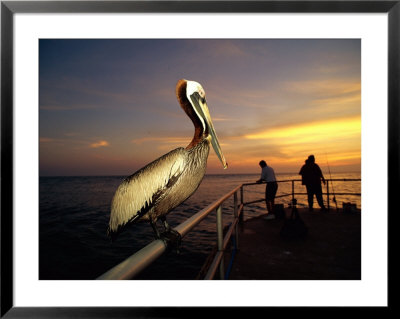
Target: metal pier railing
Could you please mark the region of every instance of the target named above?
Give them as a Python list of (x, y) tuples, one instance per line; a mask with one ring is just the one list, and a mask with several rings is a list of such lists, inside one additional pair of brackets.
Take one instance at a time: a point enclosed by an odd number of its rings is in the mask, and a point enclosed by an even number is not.
[[(243, 183), (188, 219), (173, 229), (180, 233), (182, 238), (188, 233), (205, 218), (215, 211), (216, 215), (217, 245), (217, 251), (213, 260), (204, 278), (207, 280), (214, 279), (218, 271), (219, 278), (224, 280), (225, 276), (224, 254), (229, 243), (232, 237), (233, 247), (233, 253), (239, 248), (238, 224), (243, 218), (243, 210), (244, 206), (264, 201), (264, 198), (249, 202), (244, 203), (244, 187), (258, 184), (256, 183)], [(133, 278), (163, 254), (168, 249), (167, 244), (160, 240), (155, 240), (134, 254), (96, 279), (103, 280), (112, 280), (129, 279)], [(233, 196), (234, 203), (232, 221), (223, 236), (224, 232), (222, 218), (222, 207), (224, 202)], [(278, 195), (277, 198), (291, 196), (293, 200), (296, 195), (308, 195), (304, 193), (295, 192), (295, 182), (301, 182), (301, 180), (283, 180), (278, 183), (292, 183), (292, 193)], [(331, 179), (326, 182), (327, 191), (323, 194), (327, 196), (329, 209), (329, 197), (331, 194), (329, 190), (329, 182), (336, 181), (362, 181), (359, 179)], [(359, 193), (336, 193), (336, 195), (349, 195), (362, 196)]]
[[(332, 185), (333, 182), (350, 182), (361, 181), (361, 179), (326, 179), (325, 188), (326, 186), (326, 192), (322, 192), (326, 197), (328, 211), (330, 208), (330, 197), (338, 195), (338, 196), (345, 195), (357, 196), (361, 196), (361, 193), (334, 192), (330, 191), (330, 184)], [(291, 196), (293, 201), (296, 195), (302, 195), (307, 196), (307, 192), (295, 192), (295, 183), (303, 181), (300, 179), (295, 179), (291, 180), (281, 180), (276, 182), (281, 183), (291, 183), (291, 193), (281, 194), (275, 197), (280, 198)], [(266, 201), (262, 198), (260, 199), (243, 203), (244, 206), (256, 203)], [(260, 184), (258, 183), (245, 183), (241, 186), (250, 186)]]
[[(238, 219), (243, 207), (243, 186), (240, 185), (219, 199), (194, 215), (181, 224), (174, 228), (180, 234), (182, 238), (188, 233), (206, 217), (211, 213), (216, 211), (217, 219), (216, 223), (217, 231), (218, 252), (215, 261), (211, 267), (206, 277), (211, 280), (219, 266), (222, 279), (224, 266), (222, 261), (223, 253), (233, 233), (236, 237), (236, 244), (238, 241), (238, 230), (237, 232)], [(137, 252), (96, 279), (102, 280), (106, 279), (110, 280), (127, 279), (131, 279), (148, 266), (159, 257), (167, 250), (167, 245), (160, 239), (154, 241)], [(222, 210), (222, 205), (230, 196), (234, 196), (234, 219), (225, 237), (223, 237)], [(241, 203), (238, 206), (238, 191), (240, 190)]]

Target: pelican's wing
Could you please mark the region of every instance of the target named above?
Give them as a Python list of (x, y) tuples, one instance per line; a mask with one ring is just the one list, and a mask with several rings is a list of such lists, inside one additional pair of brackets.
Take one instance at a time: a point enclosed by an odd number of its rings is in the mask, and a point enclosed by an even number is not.
[(186, 156), (186, 151), (182, 148), (178, 148), (164, 155), (125, 179), (118, 188), (113, 198), (111, 206), (111, 212), (108, 233), (116, 233), (120, 228), (128, 223), (138, 219), (151, 209), (156, 201), (163, 193), (166, 188), (172, 186), (181, 174), (184, 168)]

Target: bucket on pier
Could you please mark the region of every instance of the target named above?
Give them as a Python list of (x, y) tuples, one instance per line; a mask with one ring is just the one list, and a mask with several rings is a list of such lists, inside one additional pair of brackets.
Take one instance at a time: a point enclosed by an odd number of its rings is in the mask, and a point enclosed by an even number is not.
[(357, 208), (356, 204), (355, 204), (348, 202), (343, 202), (343, 213), (348, 214), (352, 214), (357, 213)]

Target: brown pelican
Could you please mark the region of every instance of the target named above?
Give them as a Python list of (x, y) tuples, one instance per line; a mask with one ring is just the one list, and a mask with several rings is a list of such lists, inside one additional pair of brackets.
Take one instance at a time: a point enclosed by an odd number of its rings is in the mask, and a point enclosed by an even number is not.
[[(181, 147), (171, 151), (152, 162), (125, 179), (119, 186), (112, 200), (108, 233), (113, 239), (126, 225), (141, 221), (149, 221), (154, 231), (156, 237), (166, 240), (181, 236), (171, 228), (166, 221), (166, 215), (192, 195), (200, 184), (205, 173), (208, 155), (211, 143), (224, 168), (228, 167), (221, 150), (206, 102), (204, 90), (200, 84), (193, 81), (179, 80), (176, 87), (176, 94), (180, 105), (193, 122), (195, 129), (193, 138), (186, 148)], [(161, 234), (158, 230), (156, 223), (159, 218), (163, 222), (165, 231)]]

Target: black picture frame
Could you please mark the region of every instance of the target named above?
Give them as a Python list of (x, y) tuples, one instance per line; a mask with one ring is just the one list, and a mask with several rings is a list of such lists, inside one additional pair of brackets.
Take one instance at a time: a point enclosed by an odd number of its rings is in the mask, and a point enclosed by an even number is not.
[[(217, 308), (212, 310), (205, 308), (198, 309), (173, 307), (169, 308), (91, 307), (39, 307), (27, 308), (14, 306), (13, 293), (13, 152), (13, 21), (15, 13), (111, 13), (134, 12), (183, 13), (199, 12), (210, 13), (239, 12), (254, 13), (258, 12), (285, 13), (388, 13), (388, 167), (388, 200), (389, 206), (388, 217), (390, 226), (395, 207), (396, 192), (399, 187), (399, 133), (400, 71), (400, 0), (392, 1), (275, 1), (1, 1), (1, 282), (1, 317), (10, 318), (71, 318), (115, 318), (150, 317), (155, 318), (164, 317), (173, 318), (206, 315), (219, 315), (228, 316), (231, 309)], [(251, 316), (253, 312), (265, 311), (278, 313), (281, 309), (273, 308), (254, 308), (245, 310), (247, 316)], [(389, 294), (388, 306), (379, 309), (391, 310), (391, 299)], [(388, 246), (390, 251), (390, 233), (388, 229)], [(239, 314), (244, 309), (234, 309), (235, 314)], [(322, 312), (327, 310), (318, 308), (313, 310)], [(299, 310), (304, 313), (304, 307)], [(334, 314), (337, 308), (332, 310)]]

